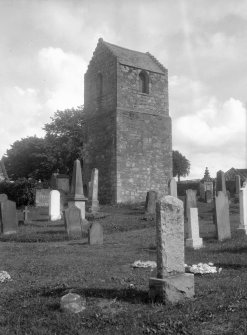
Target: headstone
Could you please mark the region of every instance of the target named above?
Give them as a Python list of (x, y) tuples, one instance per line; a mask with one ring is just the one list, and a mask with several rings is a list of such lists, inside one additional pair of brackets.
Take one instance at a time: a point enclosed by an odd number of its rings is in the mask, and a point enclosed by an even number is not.
[(60, 199), (60, 192), (56, 190), (52, 190), (53, 191), (50, 191), (49, 209), (49, 217), (51, 221), (53, 221), (60, 220), (61, 218)]
[(89, 244), (92, 245), (102, 245), (103, 243), (103, 229), (102, 225), (98, 222), (94, 222), (91, 227), (89, 233)]
[(10, 234), (17, 233), (18, 225), (17, 221), (16, 204), (15, 202), (9, 200), (5, 200), (0, 202), (0, 224), (1, 234)]
[(61, 190), (65, 192), (66, 194), (69, 193), (70, 189), (69, 184), (69, 176), (64, 174), (58, 174), (56, 177), (56, 186), (57, 190)]
[(35, 206), (38, 207), (49, 207), (49, 205), (50, 191), (52, 190), (48, 189), (41, 189), (37, 188), (36, 190), (35, 199)]
[(208, 203), (212, 203), (213, 199), (213, 195), (212, 191), (208, 190), (206, 190), (205, 193), (205, 202)]
[(82, 225), (81, 213), (80, 209), (76, 206), (74, 205), (72, 205), (64, 211), (65, 221), (65, 225), (69, 240), (70, 239), (81, 239), (82, 237)]
[(89, 208), (90, 212), (94, 213), (98, 211), (99, 209), (98, 192), (98, 169), (94, 168), (92, 171), (91, 178), (90, 193)]
[(241, 179), (239, 175), (236, 175), (235, 180), (236, 184), (235, 191), (236, 198), (237, 196), (238, 198), (239, 194), (241, 187)]
[(225, 194), (226, 194), (226, 189), (225, 176), (224, 172), (220, 170), (220, 171), (217, 172), (216, 183), (216, 195), (218, 195), (218, 192), (221, 191)]
[(187, 219), (189, 219), (190, 212), (190, 208), (196, 208), (197, 206), (197, 201), (196, 197), (197, 191), (195, 190), (189, 189), (187, 190), (186, 191), (186, 195), (185, 202), (186, 206), (185, 207), (185, 211)]
[(80, 209), (81, 213), (81, 218), (85, 220), (85, 203), (88, 199), (84, 196), (83, 185), (80, 160), (79, 162), (78, 158), (74, 163), (73, 170), (73, 174), (72, 178), (70, 194), (68, 196), (68, 205), (69, 207), (74, 206), (78, 207)]
[(92, 188), (91, 185), (92, 187), (92, 183), (90, 180), (88, 183), (88, 199), (91, 200), (92, 198)]
[(149, 285), (149, 295), (152, 300), (158, 300), (163, 302), (168, 301), (175, 303), (187, 298), (193, 297), (194, 293), (194, 275), (192, 274), (185, 273), (184, 266), (184, 225), (183, 202), (177, 198), (170, 196), (164, 196), (156, 205), (156, 234), (157, 256), (157, 278), (150, 278)]
[(198, 212), (198, 208), (190, 208), (190, 213), (188, 225), (188, 237), (186, 240), (186, 246), (195, 249), (201, 248), (203, 246), (203, 242), (202, 238), (199, 237), (199, 227)]
[(169, 195), (176, 197), (177, 197), (177, 183), (175, 179), (176, 178), (171, 178), (169, 185)]
[(153, 190), (149, 190), (151, 191), (148, 191), (146, 197), (145, 210), (145, 214), (150, 215), (155, 215), (156, 210), (157, 192)]
[(216, 197), (216, 218), (217, 224), (218, 240), (220, 241), (231, 238), (230, 220), (229, 215), (229, 203), (227, 195), (222, 191), (219, 191), (217, 196)]
[(245, 183), (241, 189), (240, 188), (239, 197), (240, 215), (240, 224), (238, 230), (246, 234), (247, 234), (247, 186)]

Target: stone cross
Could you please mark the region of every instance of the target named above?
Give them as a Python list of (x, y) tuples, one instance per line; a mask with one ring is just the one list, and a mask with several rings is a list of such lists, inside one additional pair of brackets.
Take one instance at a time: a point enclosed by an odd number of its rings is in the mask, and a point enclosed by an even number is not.
[(224, 172), (220, 170), (220, 171), (217, 172), (216, 183), (216, 196), (220, 190), (221, 191), (225, 194), (226, 194), (226, 189), (225, 176)]
[(169, 185), (169, 195), (176, 197), (177, 197), (177, 183), (175, 179), (176, 178), (171, 178)]
[(194, 296), (194, 275), (185, 273), (184, 268), (184, 219), (183, 202), (177, 198), (170, 196), (164, 196), (156, 203), (156, 234), (157, 256), (157, 278), (150, 278), (149, 285), (149, 297), (153, 300), (177, 302), (187, 297), (190, 298)]
[(51, 221), (61, 220), (60, 201), (60, 192), (57, 190), (53, 190), (50, 192), (49, 205), (49, 217)]
[(98, 169), (95, 168), (92, 170), (91, 177), (90, 194), (89, 209), (92, 213), (97, 212), (99, 209), (98, 192)]
[(231, 238), (230, 220), (229, 213), (229, 203), (228, 196), (222, 191), (218, 191), (218, 195), (217, 195), (215, 200), (216, 208), (216, 219), (218, 236), (218, 240), (220, 241)]
[(190, 212), (188, 226), (188, 237), (186, 240), (186, 246), (195, 249), (201, 248), (203, 246), (203, 242), (202, 238), (199, 237), (199, 227), (198, 212), (198, 208), (190, 208)]
[(29, 211), (27, 206), (26, 205), (24, 211), (23, 209), (24, 219), (24, 224), (27, 224), (28, 222), (28, 213), (30, 213), (30, 211)]

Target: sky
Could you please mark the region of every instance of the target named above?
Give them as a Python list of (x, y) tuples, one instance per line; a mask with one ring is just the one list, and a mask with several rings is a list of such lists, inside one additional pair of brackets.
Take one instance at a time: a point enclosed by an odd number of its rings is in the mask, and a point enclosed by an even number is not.
[(83, 105), (84, 74), (98, 42), (101, 37), (107, 42), (138, 51), (151, 53), (168, 69), (169, 79), (169, 105), (172, 125), (173, 150), (178, 150), (190, 161), (191, 167), (188, 179), (202, 178), (207, 166), (212, 177), (220, 170), (226, 171), (232, 167), (239, 168), (247, 168), (247, 127), (246, 114), (247, 92), (247, 0), (241, 0), (95, 0), (0, 0), (0, 158), (14, 142), (28, 136), (44, 136), (43, 125), (49, 122), (56, 111)]

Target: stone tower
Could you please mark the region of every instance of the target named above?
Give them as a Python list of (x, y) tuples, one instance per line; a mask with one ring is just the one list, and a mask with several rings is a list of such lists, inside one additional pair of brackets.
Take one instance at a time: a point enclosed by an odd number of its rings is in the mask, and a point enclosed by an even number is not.
[(84, 107), (86, 123), (83, 167), (84, 181), (89, 182), (92, 168), (99, 168), (99, 202), (104, 203), (119, 203), (144, 201), (147, 190), (155, 190), (160, 195), (168, 194), (168, 183), (172, 175), (172, 154), (171, 121), (169, 116), (168, 95), (168, 71), (151, 54), (134, 51), (111, 44), (99, 39), (96, 49), (90, 62), (84, 80)]

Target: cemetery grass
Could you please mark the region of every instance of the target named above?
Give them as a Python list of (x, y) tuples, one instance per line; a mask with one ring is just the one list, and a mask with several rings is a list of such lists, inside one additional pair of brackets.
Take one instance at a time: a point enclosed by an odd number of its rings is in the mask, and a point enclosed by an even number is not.
[[(64, 229), (63, 221), (49, 222), (45, 211), (35, 209), (31, 209), (31, 221), (25, 226), (21, 226), (18, 235), (0, 237), (0, 271), (7, 271), (13, 280), (0, 283), (0, 334), (14, 334), (18, 335), (45, 334), (51, 335), (132, 334), (247, 334), (247, 237), (237, 236), (235, 230), (238, 225), (238, 203), (231, 206), (231, 224), (233, 239), (219, 243), (214, 236), (214, 226), (210, 223), (212, 218), (212, 208), (207, 204), (199, 203), (200, 223), (200, 230), (204, 238), (205, 248), (195, 251), (185, 248), (185, 263), (192, 264), (212, 262), (223, 270), (217, 274), (195, 275), (195, 296), (193, 300), (173, 305), (150, 302), (148, 298), (148, 283), (151, 271), (149, 268), (134, 268), (130, 265), (137, 260), (156, 260), (155, 241), (155, 221), (144, 217), (143, 207), (137, 206), (102, 207), (102, 212), (97, 219), (104, 226), (104, 246), (89, 246), (86, 239), (75, 241), (68, 241)], [(70, 291), (86, 296), (86, 310), (77, 314), (71, 314), (60, 311), (60, 298)]]

